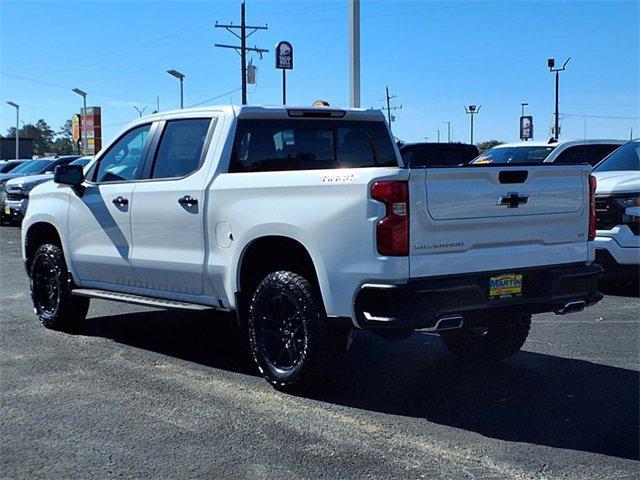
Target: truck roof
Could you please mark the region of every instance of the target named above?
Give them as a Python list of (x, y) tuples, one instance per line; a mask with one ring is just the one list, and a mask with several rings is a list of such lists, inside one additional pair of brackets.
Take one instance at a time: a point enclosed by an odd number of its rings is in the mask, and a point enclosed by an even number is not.
[(340, 112), (340, 117), (336, 114), (335, 118), (340, 118), (350, 120), (370, 120), (379, 121), (384, 120), (384, 116), (380, 110), (354, 108), (315, 106), (259, 106), (219, 105), (217, 106), (207, 106), (162, 112), (136, 119), (135, 123), (172, 118), (179, 118), (188, 117), (194, 114), (202, 114), (218, 112), (239, 118), (280, 118), (285, 119), (293, 117), (290, 112), (305, 112), (305, 115), (296, 115), (296, 117), (313, 118), (327, 118), (331, 112)]

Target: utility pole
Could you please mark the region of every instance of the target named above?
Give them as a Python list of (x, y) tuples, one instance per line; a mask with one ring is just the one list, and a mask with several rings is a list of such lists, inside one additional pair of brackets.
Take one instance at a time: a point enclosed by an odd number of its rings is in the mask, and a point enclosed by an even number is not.
[(469, 105), (469, 107), (464, 106), (465, 110), (466, 113), (470, 115), (470, 144), (474, 145), (474, 116), (479, 113), (481, 106), (476, 107), (476, 105)]
[[(223, 44), (215, 44), (216, 47), (234, 49), (240, 55), (241, 61), (242, 93), (242, 105), (247, 105), (247, 75), (246, 52), (256, 52), (262, 60), (263, 53), (268, 53), (268, 50), (259, 48), (257, 46), (251, 47), (246, 47), (246, 39), (259, 30), (267, 30), (269, 26), (246, 26), (246, 16), (245, 1), (243, 0), (241, 4), (241, 25), (225, 24), (215, 24), (215, 28), (224, 28), (240, 40), (240, 46), (236, 46)], [(240, 34), (236, 33), (237, 28), (240, 30)]]
[(451, 122), (448, 121), (444, 123), (446, 123), (448, 127), (448, 143), (451, 143)]
[(550, 72), (555, 72), (555, 102), (554, 125), (553, 137), (556, 142), (559, 137), (559, 72), (565, 70), (568, 63), (571, 57), (569, 57), (564, 63), (561, 68), (555, 68), (555, 61), (552, 57), (548, 59), (548, 67)]
[(135, 106), (132, 107), (139, 113), (139, 117), (141, 117), (143, 116), (143, 112), (145, 111), (147, 107), (143, 107), (141, 110), (139, 107)]
[(10, 101), (5, 102), (16, 109), (16, 121), (15, 142), (15, 160), (19, 159), (19, 106), (17, 103)]
[(383, 107), (382, 110), (386, 110), (387, 114), (388, 122), (390, 130), (391, 130), (392, 116), (391, 112), (400, 109), (402, 109), (402, 105), (398, 106), (391, 106), (391, 100), (398, 97), (395, 95), (390, 96), (389, 92), (388, 85), (386, 88), (386, 96), (381, 100), (386, 102), (386, 107)]
[(361, 106), (360, 91), (360, 0), (349, 0), (349, 63), (350, 85), (350, 108), (358, 108)]
[(440, 131), (438, 128), (437, 133), (437, 142), (440, 143)]

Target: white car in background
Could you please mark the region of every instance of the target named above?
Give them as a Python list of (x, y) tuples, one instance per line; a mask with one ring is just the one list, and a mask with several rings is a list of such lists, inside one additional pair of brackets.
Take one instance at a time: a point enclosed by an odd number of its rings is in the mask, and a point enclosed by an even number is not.
[(551, 143), (545, 142), (522, 142), (498, 145), (480, 154), (476, 159), (472, 160), (470, 164), (520, 164), (553, 163), (570, 164), (587, 163), (594, 166), (612, 152), (627, 142), (623, 140), (582, 140), (560, 141)]
[(592, 173), (597, 178), (596, 200), (596, 236), (594, 244), (596, 249), (596, 261), (604, 267), (606, 281), (638, 281), (640, 261), (640, 139), (636, 139), (619, 148), (596, 167)]

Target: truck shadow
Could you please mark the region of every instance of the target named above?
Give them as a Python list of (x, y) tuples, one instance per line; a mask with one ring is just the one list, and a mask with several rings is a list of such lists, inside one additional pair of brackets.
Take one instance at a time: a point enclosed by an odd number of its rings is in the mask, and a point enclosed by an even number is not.
[[(390, 343), (367, 332), (358, 332), (352, 347), (336, 371), (335, 384), (330, 392), (314, 398), (318, 401), (381, 413), (423, 420), (475, 432), (490, 438), (589, 452), (629, 459), (639, 459), (639, 375), (636, 371), (579, 360), (529, 352), (523, 351), (507, 361), (494, 365), (469, 365), (450, 355), (437, 337), (418, 332), (404, 342)], [(223, 317), (212, 319), (211, 315), (164, 311), (154, 311), (90, 318), (81, 334), (109, 338), (117, 342), (212, 367), (249, 375), (257, 375), (244, 342), (232, 319)]]

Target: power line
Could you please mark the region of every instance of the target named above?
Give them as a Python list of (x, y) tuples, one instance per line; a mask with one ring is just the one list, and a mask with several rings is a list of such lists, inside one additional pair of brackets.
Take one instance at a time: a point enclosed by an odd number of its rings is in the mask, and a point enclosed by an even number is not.
[[(71, 91), (72, 87), (51, 82), (43, 80), (26, 77), (22, 75), (13, 74), (6, 72), (0, 72), (1, 75), (17, 79), (31, 82), (36, 83), (54, 88), (63, 89), (61, 90)], [(151, 104), (154, 102), (143, 101), (139, 99), (129, 97), (125, 97), (91, 91), (91, 95), (115, 100), (127, 101), (131, 101), (139, 103), (147, 104)]]
[(640, 116), (616, 116), (598, 115), (582, 114), (562, 113), (561, 116), (572, 117), (580, 117), (605, 119), (628, 120), (636, 120), (640, 119)]
[[(268, 53), (268, 50), (259, 48), (257, 46), (251, 47), (246, 46), (246, 39), (259, 30), (267, 30), (269, 26), (246, 26), (246, 12), (245, 1), (243, 0), (241, 4), (241, 25), (225, 24), (215, 24), (215, 28), (224, 28), (240, 40), (240, 46), (236, 46), (223, 44), (215, 44), (216, 47), (232, 49), (236, 51), (241, 56), (242, 96), (242, 105), (247, 105), (247, 75), (246, 54), (248, 51), (258, 53), (261, 59), (263, 53)], [(240, 30), (240, 34), (235, 32), (236, 28)], [(247, 34), (247, 29), (250, 30)]]
[(203, 105), (210, 102), (226, 96), (241, 90), (241, 88), (236, 88), (232, 90), (208, 99), (202, 101), (188, 106), (187, 108), (190, 108)]

